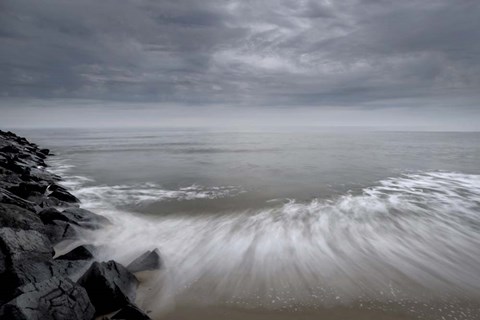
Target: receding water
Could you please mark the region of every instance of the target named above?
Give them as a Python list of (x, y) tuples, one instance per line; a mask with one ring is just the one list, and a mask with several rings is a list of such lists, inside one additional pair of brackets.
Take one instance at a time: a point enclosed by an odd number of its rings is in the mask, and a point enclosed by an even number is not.
[(143, 281), (137, 302), (159, 319), (480, 319), (480, 133), (434, 133), (294, 130), (290, 131), (228, 131), (189, 129), (108, 130), (51, 130), (19, 131), (35, 142), (52, 149), (57, 155), (51, 159), (52, 170), (66, 177), (65, 184), (82, 200), (85, 207), (109, 217), (114, 223), (103, 230), (85, 235), (89, 241), (104, 246), (99, 258), (110, 257), (126, 264), (145, 249), (160, 248), (165, 260), (165, 270), (140, 275)]

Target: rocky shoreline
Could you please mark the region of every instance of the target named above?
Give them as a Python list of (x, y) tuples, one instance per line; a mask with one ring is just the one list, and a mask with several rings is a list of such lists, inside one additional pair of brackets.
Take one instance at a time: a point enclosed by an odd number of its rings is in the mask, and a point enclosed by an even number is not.
[(35, 144), (13, 133), (0, 131), (0, 319), (19, 320), (57, 320), (126, 319), (130, 320), (150, 319), (146, 312), (139, 309), (135, 304), (136, 290), (139, 283), (134, 273), (161, 268), (162, 263), (158, 250), (148, 251), (126, 266), (114, 261), (95, 261), (95, 247), (91, 245), (82, 245), (61, 256), (56, 256), (55, 247), (65, 241), (75, 240), (80, 229), (98, 229), (110, 224), (109, 220), (102, 216), (81, 208), (79, 200), (60, 184), (62, 178), (47, 171), (46, 159), (50, 154), (49, 150), (40, 148)]

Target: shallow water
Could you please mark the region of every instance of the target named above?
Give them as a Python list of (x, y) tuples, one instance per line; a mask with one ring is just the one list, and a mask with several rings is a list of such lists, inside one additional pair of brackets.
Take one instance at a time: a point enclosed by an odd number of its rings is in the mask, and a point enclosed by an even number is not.
[(109, 217), (114, 223), (104, 230), (84, 236), (104, 248), (99, 257), (112, 257), (126, 263), (144, 250), (159, 247), (165, 259), (165, 270), (142, 275), (143, 283), (137, 301), (157, 319), (166, 319), (311, 319), (479, 319), (480, 307), (480, 133), (333, 132), (319, 131), (237, 132), (191, 129), (124, 130), (39, 130), (22, 132), (31, 140), (52, 148), (57, 155), (51, 159), (52, 170), (66, 177), (65, 183), (82, 201), (84, 206)]

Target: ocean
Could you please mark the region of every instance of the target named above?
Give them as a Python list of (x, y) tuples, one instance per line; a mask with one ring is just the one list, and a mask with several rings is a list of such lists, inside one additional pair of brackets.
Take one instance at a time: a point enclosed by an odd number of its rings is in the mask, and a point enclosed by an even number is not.
[(83, 241), (101, 246), (99, 258), (113, 258), (126, 264), (147, 249), (160, 248), (164, 262), (164, 269), (142, 275), (137, 302), (155, 319), (480, 319), (480, 133), (434, 132), (396, 132), (330, 129), (291, 129), (237, 130), (194, 128), (119, 129), (56, 129), (14, 130), (41, 146), (49, 148), (56, 154), (49, 159), (50, 170), (63, 176), (65, 185), (82, 201), (83, 207), (108, 217), (113, 223), (104, 229), (84, 234)]

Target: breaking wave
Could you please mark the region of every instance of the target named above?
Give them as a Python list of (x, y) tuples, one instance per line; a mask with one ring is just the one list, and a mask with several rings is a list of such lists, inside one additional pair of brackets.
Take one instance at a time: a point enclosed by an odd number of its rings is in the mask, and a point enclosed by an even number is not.
[(106, 246), (109, 256), (126, 263), (144, 250), (159, 247), (165, 260), (166, 269), (151, 275), (139, 297), (145, 308), (160, 312), (173, 303), (224, 304), (246, 307), (261, 306), (271, 308), (302, 306), (325, 306), (373, 301), (402, 304), (406, 301), (427, 302), (433, 299), (444, 299), (450, 302), (463, 299), (480, 301), (480, 175), (443, 172), (429, 172), (410, 174), (384, 180), (355, 194), (346, 194), (334, 199), (315, 199), (304, 204), (291, 199), (286, 203), (271, 202), (268, 209), (209, 215), (170, 215), (166, 217), (146, 217), (115, 209), (115, 200), (121, 203), (176, 199), (182, 201), (204, 198), (235, 196), (241, 190), (236, 187), (205, 188), (196, 186), (175, 190), (160, 190), (157, 185), (129, 186), (97, 186), (83, 187), (86, 178), (67, 175), (69, 169), (58, 165), (54, 171), (67, 177), (66, 183), (80, 199), (87, 199), (90, 208), (109, 217), (115, 223), (106, 229), (88, 235), (96, 244)]

